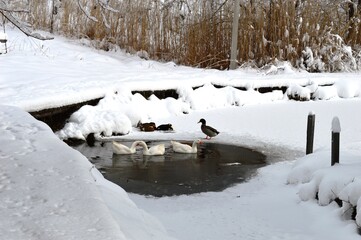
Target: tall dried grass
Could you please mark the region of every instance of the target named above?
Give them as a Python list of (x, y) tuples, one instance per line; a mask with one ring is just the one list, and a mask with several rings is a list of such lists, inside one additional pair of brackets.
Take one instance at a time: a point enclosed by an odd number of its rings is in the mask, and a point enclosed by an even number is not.
[[(37, 28), (48, 30), (52, 28), (55, 32), (74, 37), (85, 37), (98, 41), (105, 50), (109, 50), (109, 43), (117, 45), (133, 53), (142, 50), (147, 51), (150, 57), (157, 60), (172, 61), (182, 64), (199, 67), (224, 69), (228, 67), (230, 48), (233, 11), (233, 1), (227, 0), (177, 0), (164, 2), (151, 0), (110, 0), (109, 4), (116, 12), (102, 7), (97, 0), (80, 0), (83, 11), (76, 0), (27, 0), (30, 12), (26, 19)], [(241, 5), (238, 44), (238, 60), (240, 64), (250, 64), (260, 67), (278, 61), (290, 61), (294, 66), (298, 66), (304, 50), (309, 47), (317, 56), (326, 43), (332, 49), (332, 41), (325, 40), (331, 35), (339, 35), (344, 42), (355, 50), (361, 45), (361, 0), (354, 0), (354, 5), (341, 0), (242, 0)], [(50, 3), (55, 3), (57, 11), (53, 11)], [(55, 21), (50, 21), (52, 15)]]

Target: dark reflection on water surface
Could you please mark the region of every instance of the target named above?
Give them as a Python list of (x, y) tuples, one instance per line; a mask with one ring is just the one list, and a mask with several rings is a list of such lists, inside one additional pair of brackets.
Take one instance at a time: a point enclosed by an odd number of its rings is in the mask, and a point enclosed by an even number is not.
[[(96, 143), (94, 147), (90, 147), (86, 144), (79, 145), (73, 147), (87, 157), (103, 174), (105, 178), (119, 185), (128, 192), (136, 193), (145, 195), (162, 196), (166, 196), (197, 193), (211, 191), (220, 191), (236, 183), (239, 183), (248, 179), (255, 174), (258, 168), (266, 165), (266, 156), (258, 152), (243, 147), (212, 143), (205, 141), (199, 146), (197, 154), (186, 154), (174, 153), (169, 142), (152, 141), (147, 143), (149, 147), (155, 144), (165, 143), (166, 148), (166, 152), (164, 156), (143, 156), (141, 148), (137, 149), (137, 153), (130, 155), (117, 155), (112, 153), (112, 142)], [(129, 147), (132, 142), (121, 142)]]

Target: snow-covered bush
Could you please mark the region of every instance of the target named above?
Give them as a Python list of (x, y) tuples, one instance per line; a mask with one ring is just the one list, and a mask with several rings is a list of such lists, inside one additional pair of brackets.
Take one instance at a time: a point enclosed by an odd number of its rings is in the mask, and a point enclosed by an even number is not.
[(359, 71), (361, 67), (361, 45), (358, 45), (354, 47), (353, 50), (353, 54), (356, 61), (357, 67)]
[(308, 46), (302, 51), (302, 55), (299, 61), (299, 67), (306, 70), (310, 72), (331, 72), (354, 71), (358, 69), (358, 67), (356, 59), (353, 55), (351, 47), (346, 45), (343, 40), (339, 35), (326, 32), (319, 42), (311, 45), (313, 46)]
[(150, 58), (148, 52), (144, 50), (141, 50), (137, 52), (137, 56), (141, 58), (142, 59), (149, 60)]
[(306, 47), (305, 50), (302, 51), (302, 55), (300, 61), (300, 68), (303, 69), (304, 69), (310, 72), (321, 72), (325, 71), (325, 65), (322, 61), (319, 56), (315, 57), (313, 52), (310, 47)]
[(302, 101), (306, 101), (310, 100), (311, 96), (311, 91), (309, 88), (300, 86), (301, 85), (293, 84), (288, 88), (286, 93), (289, 99), (299, 100)]

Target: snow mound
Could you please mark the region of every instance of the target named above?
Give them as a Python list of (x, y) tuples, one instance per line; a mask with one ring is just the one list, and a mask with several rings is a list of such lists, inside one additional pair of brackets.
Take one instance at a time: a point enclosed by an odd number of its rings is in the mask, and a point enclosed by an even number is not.
[(309, 88), (300, 86), (296, 84), (290, 84), (292, 85), (288, 88), (286, 93), (287, 95), (290, 99), (294, 99), (303, 101), (307, 101), (311, 99), (311, 91)]
[(337, 88), (334, 86), (319, 86), (313, 95), (313, 98), (317, 100), (330, 100), (330, 99), (338, 97), (338, 95)]
[(76, 239), (80, 240), (117, 239), (170, 239), (160, 222), (136, 206), (129, 198), (127, 193), (120, 187), (104, 179), (100, 172), (82, 155), (68, 146), (56, 137), (48, 126), (41, 122), (36, 120), (24, 111), (14, 107), (0, 106), (0, 129), (2, 133), (0, 137), (1, 150), (0, 157), (2, 163), (0, 167), (0, 182), (1, 212), (0, 220), (1, 232), (1, 239)]
[[(338, 164), (331, 166), (330, 150), (328, 149), (321, 150), (313, 154), (307, 155), (297, 160), (293, 168), (290, 172), (287, 178), (287, 182), (291, 184), (301, 184), (298, 194), (301, 200), (306, 201), (314, 199), (318, 199), (319, 205), (324, 206), (329, 204), (336, 199), (339, 199), (361, 210), (361, 166), (359, 163), (361, 157), (361, 153), (354, 150), (355, 146), (353, 144), (353, 148), (347, 149), (341, 152), (340, 164)], [(361, 227), (361, 214), (356, 214), (356, 223)], [(361, 143), (358, 143), (359, 147), (361, 147)]]
[(338, 96), (342, 98), (351, 98), (360, 96), (361, 86), (360, 81), (352, 80), (349, 80), (345, 81), (340, 81), (335, 83), (335, 86), (337, 89)]
[(330, 153), (326, 151), (317, 151), (316, 153), (310, 154), (307, 155), (297, 161), (296, 162), (292, 170), (289, 174), (287, 178), (287, 182), (291, 184), (304, 183), (310, 182), (313, 176), (313, 173), (318, 170), (326, 167), (329, 166), (330, 162)]
[(119, 134), (123, 135), (129, 133), (131, 129), (131, 123), (129, 119), (120, 111), (103, 111), (98, 108), (86, 105), (84, 106), (70, 117), (69, 121), (66, 125), (63, 130), (59, 132), (59, 137), (64, 138), (65, 136), (73, 138), (84, 139), (90, 133), (96, 133), (101, 134), (105, 136), (110, 136), (113, 134)]
[(317, 193), (319, 204), (323, 206), (330, 204), (334, 200), (339, 197), (340, 192), (344, 189), (345, 186), (352, 182), (354, 178), (360, 174), (361, 168), (361, 164), (355, 164), (347, 165), (337, 164), (337, 165), (316, 171), (313, 176), (310, 182), (303, 185), (300, 190), (299, 193), (300, 198), (305, 201), (310, 200), (315, 198)]

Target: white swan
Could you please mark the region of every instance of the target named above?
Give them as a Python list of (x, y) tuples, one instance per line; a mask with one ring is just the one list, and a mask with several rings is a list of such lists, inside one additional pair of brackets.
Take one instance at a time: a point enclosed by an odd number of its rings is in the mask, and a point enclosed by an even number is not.
[(112, 143), (113, 153), (118, 154), (134, 154), (136, 151), (136, 147), (140, 142), (141, 141), (136, 141), (132, 143), (131, 147), (126, 146), (120, 143), (113, 141)]
[(201, 141), (200, 139), (196, 139), (195, 141), (194, 139), (192, 146), (188, 146), (190, 145), (179, 143), (181, 142), (171, 141), (171, 142), (173, 149), (174, 152), (179, 153), (197, 153), (197, 144), (201, 143)]
[(165, 151), (165, 145), (163, 144), (156, 145), (149, 148), (149, 150), (147, 144), (143, 141), (139, 141), (139, 146), (140, 144), (143, 148), (143, 155), (149, 155), (147, 156), (153, 155), (151, 156), (158, 155), (164, 155)]

